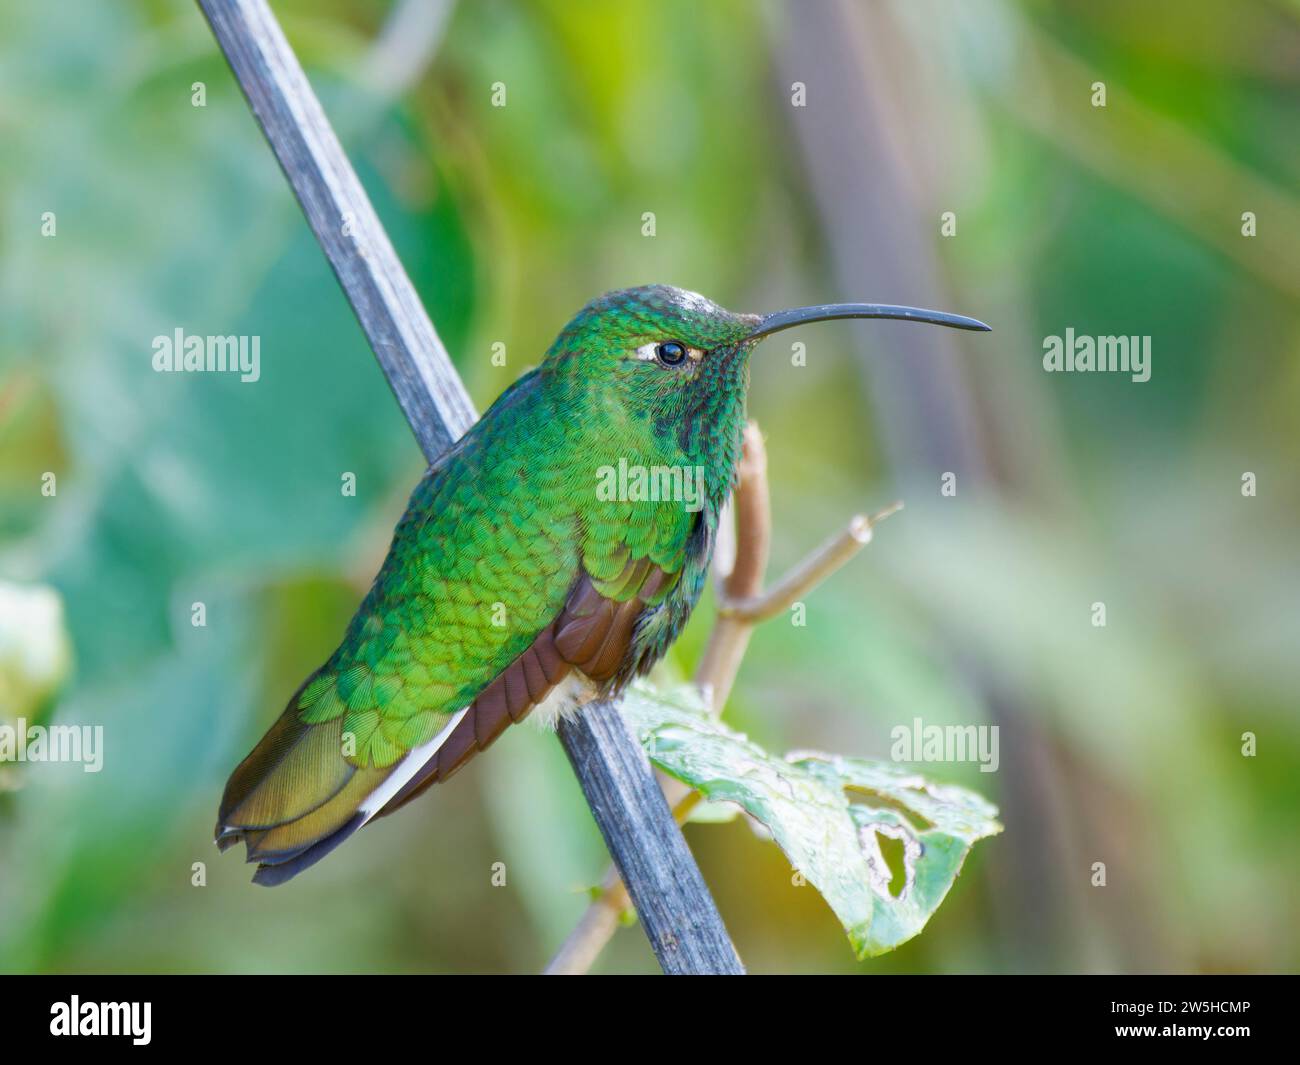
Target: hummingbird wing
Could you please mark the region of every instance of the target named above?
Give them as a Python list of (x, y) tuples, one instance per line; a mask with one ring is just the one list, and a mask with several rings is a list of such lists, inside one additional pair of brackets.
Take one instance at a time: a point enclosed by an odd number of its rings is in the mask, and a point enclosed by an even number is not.
[(630, 649), (636, 625), (648, 606), (656, 605), (677, 578), (647, 559), (629, 556), (615, 588), (596, 580), (584, 566), (559, 616), (537, 636), (529, 648), (496, 677), (454, 723), (450, 734), (427, 755), (413, 751), (413, 758), (423, 759), (415, 770), (377, 809), (376, 816), (392, 813), (437, 782), (445, 780), (475, 754), (487, 748), (512, 722), (520, 721), (575, 669), (599, 686), (608, 686), (630, 677)]
[(397, 529), (385, 563), (335, 653), (296, 693), (277, 722), (232, 775), (223, 796), (215, 835), (223, 849), (243, 840), (258, 883), (277, 885), (322, 858), (373, 817), (395, 809), (437, 780), (444, 779), (536, 705), (575, 667), (599, 683), (625, 678), (628, 647), (639, 616), (662, 600), (673, 582), (673, 528), (623, 514), (619, 506), (580, 513), (573, 504), (572, 471), (547, 460), (564, 441), (547, 439), (548, 424), (529, 400), (537, 379), (529, 374), (503, 395), (472, 431), (422, 478)]

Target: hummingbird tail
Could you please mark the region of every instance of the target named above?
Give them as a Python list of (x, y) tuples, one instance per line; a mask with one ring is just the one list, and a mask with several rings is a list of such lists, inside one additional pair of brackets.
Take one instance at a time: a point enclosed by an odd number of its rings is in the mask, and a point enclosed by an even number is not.
[(342, 717), (315, 724), (302, 721), (297, 702), (310, 677), (289, 702), (287, 709), (229, 778), (220, 807), (215, 837), (222, 851), (241, 841), (247, 846), (247, 861), (260, 863), (253, 882), (269, 886), (284, 882), (324, 857), (369, 819), (361, 805), (384, 781), (393, 768), (356, 767), (343, 756)]

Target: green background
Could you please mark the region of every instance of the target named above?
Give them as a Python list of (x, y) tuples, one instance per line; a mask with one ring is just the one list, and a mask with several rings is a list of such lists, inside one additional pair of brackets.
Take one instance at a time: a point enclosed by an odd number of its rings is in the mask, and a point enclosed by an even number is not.
[[(1295, 693), (1300, 632), (1300, 335), (1300, 6), (1293, 2), (830, 2), (460, 3), (439, 20), (378, 0), (293, 0), (274, 7), (479, 408), (539, 357), (569, 315), (601, 290), (657, 280), (696, 289), (740, 311), (855, 298), (938, 306), (989, 320), (992, 336), (909, 334), (901, 324), (827, 324), (803, 333), (808, 365), (793, 366), (787, 333), (756, 353), (750, 410), (767, 435), (775, 516), (774, 577), (858, 511), (906, 500), (862, 555), (807, 598), (807, 626), (771, 621), (754, 636), (727, 718), (764, 745), (887, 758), (895, 724), (998, 724), (1001, 768), (928, 764), (926, 774), (973, 788), (999, 805), (1007, 832), (980, 844), (926, 932), (891, 955), (857, 964), (830, 910), (743, 821), (686, 830), (742, 956), (754, 972), (1265, 971), (1296, 969), (1300, 730)], [(342, 634), (422, 467), (418, 448), (201, 15), (187, 4), (18, 1), (0, 12), (0, 714), (105, 727), (105, 767), (5, 766), (0, 797), (0, 969), (11, 971), (537, 971), (580, 914), (605, 853), (558, 743), (533, 728), (514, 729), (445, 788), (365, 832), (290, 887), (254, 889), (236, 852), (219, 857), (209, 837), (224, 777)], [(1065, 330), (1152, 337), (1152, 380), (1043, 373), (1042, 340)], [(261, 336), (261, 380), (152, 372), (151, 341), (176, 330)], [(623, 930), (597, 970), (653, 971), (643, 935)], [(665, 667), (688, 674), (713, 616), (706, 602)], [(21, 588), (50, 586), (63, 602), (64, 634), (41, 626)], [(956, 497), (939, 495), (943, 472), (959, 471)], [(190, 625), (192, 602), (206, 603), (207, 627)]]

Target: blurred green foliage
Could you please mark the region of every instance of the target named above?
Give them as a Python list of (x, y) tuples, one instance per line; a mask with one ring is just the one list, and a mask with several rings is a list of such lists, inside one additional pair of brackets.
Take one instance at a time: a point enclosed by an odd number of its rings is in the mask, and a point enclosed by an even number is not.
[[(994, 482), (950, 499), (914, 494), (860, 557), (808, 599), (809, 624), (758, 629), (727, 717), (770, 749), (815, 748), (884, 759), (896, 723), (999, 723), (1002, 769), (928, 765), (927, 775), (972, 787), (1000, 806), (1007, 832), (981, 845), (924, 934), (885, 958), (855, 963), (825, 902), (791, 885), (789, 863), (739, 822), (687, 831), (746, 964), (760, 971), (1271, 970), (1296, 968), (1300, 726), (1295, 692), (1300, 588), (1299, 140), (1300, 10), (1292, 3), (886, 2), (858, 13), (891, 31), (895, 134), (917, 149), (905, 211), (958, 309), (995, 322), (994, 342), (962, 347)], [(20, 765), (22, 788), (0, 797), (0, 969), (27, 971), (536, 971), (582, 911), (605, 854), (558, 744), (523, 727), (403, 816), (369, 829), (292, 887), (262, 892), (233, 854), (218, 860), (209, 835), (224, 776), (333, 645), (375, 569), (421, 465), (418, 449), (198, 11), (157, 2), (18, 1), (0, 15), (0, 580), (58, 591), (76, 668), (52, 714), (60, 722), (105, 725), (105, 767)], [(431, 58), (393, 92), (373, 72), (401, 68), (381, 47), (394, 6), (380, 0), (285, 0), (275, 8), (479, 406), (535, 362), (569, 314), (600, 290), (655, 280), (697, 289), (739, 310), (901, 294), (832, 290), (834, 231), (815, 212), (777, 59), (798, 12), (778, 2), (458, 3), (430, 45)], [(882, 385), (850, 354), (850, 327), (828, 327), (799, 369), (777, 347), (756, 357), (751, 405), (770, 442), (778, 573), (854, 512), (890, 500), (896, 487), (871, 415)], [(1064, 329), (1153, 336), (1152, 382), (1042, 374), (1041, 337)], [(152, 372), (151, 338), (175, 331), (261, 336), (261, 381)], [(599, 964), (604, 972), (653, 968), (643, 936), (623, 931)], [(710, 620), (706, 603), (665, 668), (680, 677), (692, 666)], [(958, 238), (938, 236), (942, 210), (959, 213)], [(1092, 80), (1110, 89), (1105, 111), (1087, 104)], [(1258, 211), (1259, 236), (1240, 236), (1244, 210)], [(1092, 602), (1107, 602), (1107, 628), (1089, 624)], [(1242, 471), (1258, 475), (1258, 497), (1241, 496)], [(342, 472), (357, 474), (357, 497), (340, 495)], [(508, 106), (492, 107), (492, 83), (506, 83)]]

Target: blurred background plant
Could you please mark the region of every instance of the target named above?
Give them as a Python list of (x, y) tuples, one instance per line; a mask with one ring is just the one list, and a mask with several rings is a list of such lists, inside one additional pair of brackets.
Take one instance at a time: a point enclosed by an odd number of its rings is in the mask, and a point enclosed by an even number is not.
[[(927, 776), (970, 786), (999, 805), (1006, 833), (979, 846), (925, 934), (884, 958), (855, 963), (832, 913), (743, 822), (686, 829), (744, 960), (760, 971), (1293, 970), (1300, 959), (1296, 649), (1300, 634), (1298, 306), (1300, 298), (1300, 6), (1289, 2), (849, 2), (393, 3), (380, 0), (284, 0), (275, 7), (480, 408), (539, 356), (568, 315), (600, 290), (649, 281), (673, 282), (749, 311), (848, 297), (941, 306), (992, 322), (988, 343), (883, 323), (821, 326), (806, 336), (806, 366), (776, 339), (756, 355), (751, 407), (768, 438), (779, 573), (855, 510), (906, 500), (871, 548), (809, 598), (807, 626), (759, 628), (727, 716), (770, 749), (812, 748), (886, 758), (897, 724), (999, 724), (1001, 769), (928, 764)], [(0, 718), (19, 717), (25, 640), (63, 613), (70, 651), (52, 631), (41, 694), (54, 721), (105, 725), (104, 769), (27, 764), (0, 806), (0, 969), (22, 971), (536, 971), (582, 912), (605, 855), (558, 743), (533, 729), (514, 729), (454, 782), (285, 890), (257, 891), (233, 855), (218, 861), (209, 833), (224, 775), (335, 643), (421, 470), (419, 452), (198, 11), (156, 2), (19, 1), (0, 12), (0, 582)], [(1042, 373), (1042, 338), (1065, 330), (1152, 336), (1152, 380)], [(261, 336), (261, 380), (153, 373), (151, 341), (176, 330)], [(603, 956), (597, 971), (652, 970), (644, 937), (625, 932)], [(706, 603), (668, 667), (687, 675), (712, 618)], [(944, 472), (957, 473), (957, 496), (939, 495)], [(357, 474), (357, 496), (339, 493), (342, 472)]]

